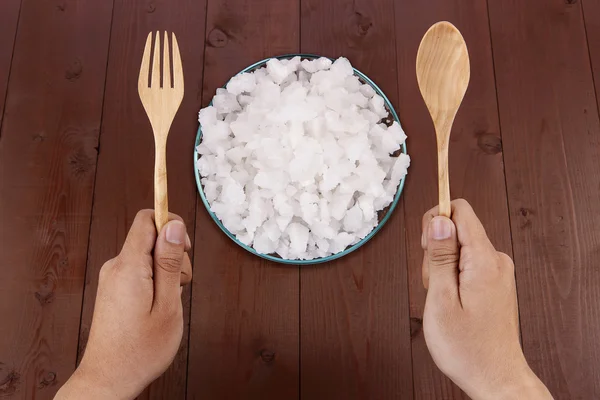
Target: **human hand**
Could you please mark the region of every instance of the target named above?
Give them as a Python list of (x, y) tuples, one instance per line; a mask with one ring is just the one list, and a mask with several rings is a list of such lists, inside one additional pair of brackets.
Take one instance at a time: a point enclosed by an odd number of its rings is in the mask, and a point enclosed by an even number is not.
[(437, 207), (426, 213), (423, 218), (422, 246), (425, 252), (422, 269), (424, 286), (428, 288), (423, 321), (426, 343), (436, 365), (473, 399), (553, 399), (549, 392), (528, 366), (520, 346), (517, 298), (513, 263), (509, 256), (496, 251), (489, 240), (481, 223), (466, 200), (454, 200), (452, 204), (452, 220), (439, 216)]
[(185, 226), (180, 217), (170, 214), (170, 220), (157, 237), (153, 210), (145, 210), (138, 213), (133, 223), (121, 252), (117, 257), (105, 263), (100, 271), (98, 288), (91, 330), (84, 355), (79, 366), (73, 375), (58, 393), (56, 399), (84, 398), (89, 399), (101, 398), (132, 399), (169, 367), (179, 348), (183, 332), (183, 316), (180, 284), (188, 283), (191, 278), (191, 262), (184, 250), (189, 250), (191, 245)]

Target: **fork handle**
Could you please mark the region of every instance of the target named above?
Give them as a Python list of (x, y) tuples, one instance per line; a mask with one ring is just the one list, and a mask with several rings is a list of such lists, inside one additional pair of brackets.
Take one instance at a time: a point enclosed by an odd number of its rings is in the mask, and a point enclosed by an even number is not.
[(166, 140), (164, 141), (155, 141), (155, 160), (154, 183), (154, 197), (155, 219), (156, 227), (158, 234), (169, 220), (168, 211), (167, 175), (166, 154)]

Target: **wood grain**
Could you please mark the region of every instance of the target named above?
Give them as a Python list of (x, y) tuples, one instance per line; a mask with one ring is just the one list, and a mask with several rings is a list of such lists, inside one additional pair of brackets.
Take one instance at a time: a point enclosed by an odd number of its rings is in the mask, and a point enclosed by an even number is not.
[[(196, 228), (192, 313), (189, 366), (188, 399), (298, 399), (299, 377), (299, 310), (299, 279), (297, 267), (282, 267), (262, 260), (240, 248), (221, 232), (209, 216), (202, 203), (198, 201)], [(208, 7), (203, 105), (208, 104), (217, 89), (238, 71), (263, 58), (298, 51), (299, 1), (261, 0), (208, 0)]]
[(586, 30), (587, 42), (587, 46), (589, 51), (591, 62), (595, 86), (595, 91), (598, 108), (600, 109), (600, 101), (598, 95), (600, 92), (600, 0), (585, 0), (582, 4), (582, 8)]
[[(411, 398), (412, 385), (405, 240), (403, 210), (400, 206), (382, 231), (369, 243), (355, 253), (321, 267), (301, 268), (301, 393), (303, 399), (378, 399)], [(319, 54), (332, 57), (345, 56), (360, 70), (373, 79), (397, 105), (398, 75), (395, 56), (393, 1), (338, 0), (332, 1), (302, 0), (301, 52)]]
[[(153, 186), (154, 142), (152, 130), (137, 93), (137, 78), (148, 31), (165, 30), (176, 33), (186, 73), (185, 86), (186, 96), (172, 126), (167, 149), (167, 159), (169, 167), (169, 187), (171, 211), (182, 216), (188, 228), (188, 232), (193, 241), (196, 192), (193, 175), (192, 152), (197, 125), (196, 118), (202, 80), (203, 52), (196, 39), (204, 35), (206, 3), (194, 0), (176, 0), (147, 3), (119, 0), (115, 3), (106, 87), (106, 97), (103, 115), (97, 176), (93, 207), (88, 266), (80, 337), (81, 357), (88, 336), (97, 288), (98, 272), (103, 263), (118, 254), (131, 224), (138, 210), (153, 207)], [(140, 398), (185, 399), (187, 364), (187, 344), (191, 290), (189, 286), (183, 292), (185, 322), (184, 339), (174, 363), (165, 374), (150, 386)]]
[(0, 4), (0, 128), (2, 123), (8, 81), (13, 53), (21, 0), (3, 0)]
[(600, 398), (600, 315), (597, 308), (600, 303), (600, 276), (598, 272), (598, 251), (600, 243), (600, 215), (597, 210), (600, 181), (600, 127), (580, 2), (532, 0), (525, 3), (514, 0), (490, 3), (490, 17), (503, 139), (521, 318), (523, 346), (529, 362), (557, 399), (585, 399)]
[(427, 0), (418, 2), (396, 2), (395, 7), (399, 87), (398, 110), (408, 136), (408, 149), (412, 160), (404, 195), (406, 211), (406, 217), (414, 391), (414, 398), (419, 399), (458, 399), (467, 397), (438, 370), (428, 352), (422, 332), (423, 309), (426, 295), (421, 278), (421, 267), (423, 256), (421, 245), (421, 218), (424, 212), (435, 205), (437, 200), (436, 136), (426, 106), (420, 99), (415, 73), (415, 60), (420, 38), (434, 22), (445, 20), (450, 21), (461, 30), (469, 49), (471, 65), (471, 83), (453, 127), (449, 153), (452, 198), (464, 197), (471, 203), (486, 228), (488, 234), (498, 250), (511, 254), (511, 246), (502, 155), (502, 143), (498, 119), (493, 66), (486, 2), (482, 0)]
[(60, 3), (23, 0), (13, 60), (0, 144), (0, 256), (2, 262), (2, 276), (0, 280), (0, 338), (1, 397), (49, 400), (74, 371), (77, 351), (78, 321), (80, 316), (100, 122), (108, 47), (112, 3), (87, 0), (67, 1)]

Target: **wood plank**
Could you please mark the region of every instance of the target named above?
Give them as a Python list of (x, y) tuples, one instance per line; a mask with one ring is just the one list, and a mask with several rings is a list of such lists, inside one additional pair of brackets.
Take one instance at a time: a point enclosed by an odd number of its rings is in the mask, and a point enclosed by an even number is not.
[(503, 134), (506, 171), (520, 307), (523, 345), (529, 362), (557, 399), (585, 399), (600, 398), (600, 318), (597, 308), (600, 303), (600, 276), (598, 272), (598, 250), (600, 243), (600, 215), (597, 210), (600, 181), (600, 127), (580, 2), (556, 0), (531, 0), (525, 3), (517, 0), (507, 0), (500, 2), (490, 2), (490, 17), (501, 123)]
[[(298, 399), (299, 378), (298, 329), (299, 286), (298, 267), (282, 267), (261, 260), (237, 246), (219, 230), (198, 200), (194, 269), (188, 381), (188, 399)], [(266, 57), (298, 51), (299, 29), (299, 1), (261, 0), (208, 0), (208, 7), (203, 104), (208, 104), (218, 87), (224, 84), (231, 76), (252, 63)]]
[(598, 99), (598, 93), (600, 93), (600, 0), (585, 0), (582, 4), (582, 8), (586, 30), (588, 48), (590, 55), (595, 86), (596, 97), (599, 109), (600, 109), (600, 102)]
[[(308, 267), (301, 270), (301, 393), (303, 399), (380, 399), (407, 398), (412, 395), (412, 384), (405, 239), (405, 227), (402, 207), (398, 208), (386, 227), (369, 243), (355, 253), (322, 267)], [(302, 23), (301, 51), (334, 57), (345, 56), (359, 69), (378, 83), (394, 104), (397, 104), (398, 83), (395, 53), (393, 1), (343, 0), (330, 1), (302, 0)]]
[(3, 0), (0, 4), (0, 128), (2, 125), (2, 121), (4, 112), (4, 108), (6, 96), (6, 92), (12, 59), (17, 28), (21, 0)]
[(23, 0), (13, 60), (0, 145), (0, 257), (5, 267), (0, 282), (0, 338), (1, 395), (22, 398), (50, 399), (74, 370), (88, 240), (90, 218), (110, 29), (112, 2), (99, 2), (91, 0), (67, 1), (60, 3)]
[(399, 90), (399, 112), (409, 138), (408, 148), (413, 160), (410, 171), (405, 193), (410, 299), (410, 313), (412, 328), (412, 353), (415, 399), (455, 399), (467, 397), (437, 369), (429, 354), (422, 331), (422, 322), (426, 292), (423, 287), (421, 271), (423, 252), (420, 244), (422, 231), (421, 220), (422, 214), (437, 203), (437, 183), (436, 140), (432, 122), (420, 94), (415, 76), (415, 57), (421, 38), (430, 26), (441, 19), (454, 23), (462, 32), (469, 48), (471, 63), (471, 83), (454, 125), (450, 148), (450, 176), (452, 198), (464, 197), (472, 204), (497, 249), (511, 255), (511, 244), (502, 155), (502, 142), (500, 136), (486, 1), (482, 0), (461, 1), (457, 0), (426, 0), (428, 1), (395, 3)]
[[(191, 239), (194, 231), (196, 189), (194, 182), (192, 157), (203, 68), (203, 52), (196, 39), (204, 35), (206, 2), (193, 0), (177, 0), (148, 3), (119, 0), (115, 2), (106, 88), (106, 99), (103, 114), (97, 177), (94, 199), (88, 266), (81, 330), (81, 356), (88, 336), (93, 310), (99, 270), (104, 262), (118, 254), (137, 211), (143, 208), (153, 208), (153, 182), (154, 144), (152, 130), (137, 93), (137, 80), (142, 55), (148, 32), (158, 30), (176, 33), (182, 56), (185, 82), (185, 97), (171, 128), (168, 140), (168, 178), (170, 211), (184, 217)], [(166, 373), (149, 387), (140, 398), (173, 399), (185, 399), (187, 367), (190, 286), (183, 292), (185, 322), (184, 339), (173, 364)]]

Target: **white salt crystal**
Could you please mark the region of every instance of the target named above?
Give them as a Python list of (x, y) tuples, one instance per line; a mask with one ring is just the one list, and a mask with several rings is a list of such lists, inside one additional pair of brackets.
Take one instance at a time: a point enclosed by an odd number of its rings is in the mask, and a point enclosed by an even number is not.
[(274, 218), (278, 227), (281, 232), (284, 232), (291, 221), (293, 216), (289, 215), (290, 216), (283, 215), (279, 215)]
[(233, 206), (242, 204), (246, 199), (243, 187), (234, 180), (230, 178), (226, 182), (223, 186), (220, 198), (224, 204), (233, 205)]
[(197, 160), (196, 166), (202, 176), (208, 176), (214, 174), (216, 168), (214, 162), (214, 156), (206, 155), (204, 155)]
[(270, 170), (265, 170), (257, 173), (254, 179), (254, 183), (258, 186), (267, 189), (271, 189), (277, 191), (281, 190), (287, 186), (288, 179), (284, 171)]
[(371, 98), (369, 102), (369, 109), (380, 117), (384, 118), (388, 116), (388, 112), (385, 108), (385, 104), (384, 100), (381, 96), (376, 94), (376, 95)]
[(211, 211), (218, 215), (226, 215), (229, 208), (224, 204), (218, 201), (214, 201), (211, 205)]
[(217, 121), (213, 124), (207, 125), (202, 127), (202, 131), (203, 139), (208, 142), (213, 142), (222, 141), (228, 139), (231, 131), (229, 124), (223, 121)]
[(377, 218), (373, 216), (373, 218), (365, 223), (362, 228), (355, 233), (357, 237), (358, 241), (363, 239), (377, 226), (378, 222)]
[(231, 173), (231, 177), (238, 183), (243, 186), (247, 185), (251, 178), (250, 174), (245, 170), (234, 170), (239, 167), (237, 165), (232, 172)]
[(349, 160), (354, 162), (358, 160), (364, 150), (369, 148), (369, 143), (367, 135), (363, 134), (339, 140), (339, 144), (345, 149), (346, 155)]
[(249, 216), (243, 219), (242, 218), (242, 223), (248, 232), (249, 233), (254, 234), (259, 226), (261, 225), (261, 221), (257, 220), (257, 217), (253, 216)]
[(288, 198), (280, 193), (279, 193), (274, 196), (273, 200), (273, 204), (276, 211), (282, 216), (291, 218), (294, 214), (294, 210), (291, 204), (289, 203)]
[(253, 246), (258, 253), (265, 254), (269, 254), (274, 253), (278, 246), (277, 242), (270, 239), (268, 234), (264, 230), (260, 230), (256, 235), (254, 239)]
[(327, 223), (329, 222), (331, 217), (329, 208), (329, 204), (328, 200), (324, 198), (320, 198), (319, 201), (319, 213), (320, 221)]
[(372, 126), (378, 123), (382, 118), (370, 110), (366, 109), (362, 109), (358, 112), (360, 112), (361, 116), (367, 120), (371, 126)]
[(382, 152), (387, 154), (391, 154), (400, 149), (400, 145), (390, 133), (383, 135), (379, 138), (378, 149)]
[(320, 58), (315, 60), (303, 60), (301, 63), (302, 68), (307, 72), (312, 74), (318, 71), (330, 69), (332, 62), (330, 59), (323, 57)]
[(276, 250), (276, 253), (283, 259), (289, 259), (288, 255), (289, 253), (289, 244), (287, 245), (281, 242)]
[(363, 84), (360, 88), (360, 92), (366, 97), (368, 98), (372, 98), (376, 93), (376, 92), (371, 85), (367, 84)]
[(349, 97), (348, 91), (345, 88), (341, 87), (339, 88), (334, 88), (330, 90), (324, 95), (325, 99), (325, 103), (328, 108), (340, 114), (346, 109), (350, 106)]
[(217, 121), (217, 110), (216, 108), (212, 106), (207, 106), (209, 107), (204, 108), (199, 111), (199, 116), (198, 120), (199, 120), (201, 126), (207, 126), (215, 124)]
[(354, 71), (352, 66), (347, 58), (340, 57), (331, 65), (330, 71), (341, 76), (345, 78), (353, 75)]
[(254, 233), (251, 234), (247, 232), (243, 233), (241, 233), (237, 235), (236, 236), (237, 239), (244, 244), (248, 246), (250, 246), (251, 245), (254, 238)]
[(311, 225), (311, 230), (312, 234), (319, 238), (331, 239), (335, 238), (337, 234), (337, 230), (328, 224), (323, 222), (317, 221)]
[(218, 198), (219, 194), (218, 188), (220, 187), (219, 183), (213, 181), (207, 180), (203, 183), (203, 186), (204, 192), (207, 202), (211, 203)]
[(249, 93), (253, 91), (256, 87), (256, 79), (255, 75), (248, 73), (243, 73), (235, 76), (230, 80), (226, 86), (227, 91), (232, 94), (237, 96), (242, 93)]
[(300, 56), (296, 56), (291, 59), (285, 61), (288, 61), (286, 65), (286, 66), (290, 72), (295, 72), (299, 69), (301, 62), (301, 58)]
[(302, 211), (302, 217), (305, 222), (310, 225), (315, 221), (318, 216), (319, 211), (319, 207), (317, 204), (313, 203), (302, 203), (300, 204)]
[(344, 250), (356, 239), (355, 235), (345, 232), (340, 232), (332, 242), (331, 241), (330, 249), (334, 254), (340, 252)]
[(239, 103), (241, 107), (245, 107), (252, 103), (253, 101), (253, 97), (249, 95), (240, 94), (237, 98), (238, 102)]
[(326, 239), (322, 238), (320, 238), (316, 240), (316, 245), (319, 250), (326, 254), (328, 251), (330, 246), (330, 242)]
[(351, 232), (355, 232), (361, 229), (363, 225), (363, 214), (361, 209), (357, 203), (356, 205), (348, 210), (344, 218), (343, 222), (343, 226), (346, 231)]
[(398, 145), (401, 145), (406, 141), (407, 137), (405, 133), (397, 121), (394, 121), (390, 127), (387, 130), (388, 133)]
[(354, 75), (347, 77), (344, 82), (344, 88), (350, 93), (354, 93), (359, 91), (362, 85), (358, 77)]
[(228, 215), (224, 218), (223, 219), (223, 224), (231, 233), (236, 234), (244, 230), (245, 229), (243, 224), (242, 223), (242, 218), (238, 215), (234, 214), (232, 215)]
[(369, 103), (369, 99), (363, 95), (359, 92), (354, 92), (356, 93), (350, 93), (347, 98), (347, 99), (349, 103), (357, 106), (362, 108), (367, 107)]
[(343, 193), (337, 192), (339, 193), (334, 194), (331, 207), (331, 217), (338, 221), (342, 220), (345, 215), (349, 205), (350, 201), (353, 197), (353, 193)]
[(225, 154), (227, 158), (235, 164), (239, 164), (242, 162), (242, 158), (246, 157), (247, 155), (247, 151), (242, 147), (234, 147), (230, 149), (225, 153)]
[(400, 182), (403, 177), (407, 174), (407, 170), (410, 165), (410, 157), (402, 152), (394, 164), (392, 168), (390, 181), (397, 186)]
[(382, 195), (382, 196), (375, 198), (374, 203), (374, 207), (376, 211), (380, 211), (387, 207), (393, 201), (393, 197), (389, 195), (385, 194)]
[(280, 60), (274, 58), (267, 61), (267, 71), (275, 84), (281, 84), (285, 79), (292, 71), (288, 67), (288, 66), (283, 64)]
[(367, 195), (361, 195), (357, 200), (358, 205), (362, 211), (363, 215), (365, 221), (368, 221), (372, 219), (376, 216), (375, 212), (374, 203), (374, 197)]
[(329, 191), (334, 189), (341, 183), (342, 179), (338, 172), (334, 169), (326, 166), (325, 172), (322, 175), (322, 180), (319, 188), (323, 191)]
[(239, 104), (235, 95), (229, 92), (225, 89), (217, 89), (217, 93), (213, 99), (213, 104), (218, 114), (226, 114), (237, 111), (241, 110), (241, 106)]
[(305, 86), (308, 86), (310, 75), (308, 72), (302, 70), (298, 72), (298, 81), (302, 83), (304, 87)]
[(307, 227), (299, 223), (291, 223), (287, 228), (287, 232), (290, 238), (290, 250), (297, 254), (305, 252), (308, 244), (309, 231)]
[(285, 194), (289, 197), (291, 197), (295, 195), (298, 191), (298, 190), (295, 186), (289, 185), (288, 185), (285, 190)]

